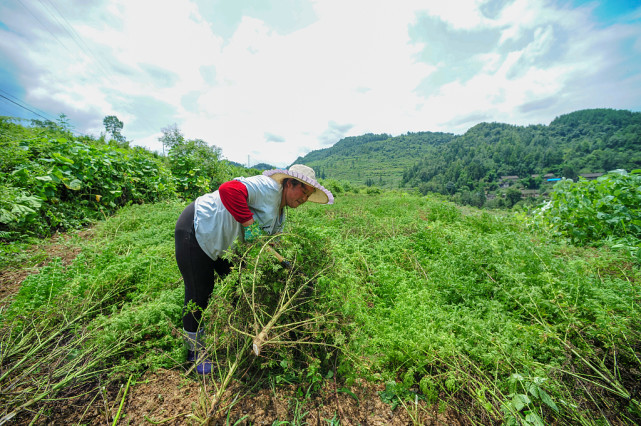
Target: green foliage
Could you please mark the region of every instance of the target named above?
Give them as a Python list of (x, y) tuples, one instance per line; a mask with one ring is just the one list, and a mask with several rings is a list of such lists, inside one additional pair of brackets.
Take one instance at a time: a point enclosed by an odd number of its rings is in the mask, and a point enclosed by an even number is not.
[(46, 236), (56, 231), (77, 228), (107, 215), (128, 204), (156, 202), (178, 196), (191, 201), (201, 194), (215, 190), (223, 182), (236, 176), (261, 173), (257, 170), (249, 171), (241, 167), (234, 167), (220, 158), (220, 149), (201, 140), (185, 140), (181, 137), (172, 141), (168, 159), (138, 147), (131, 148), (117, 136), (123, 124), (114, 116), (105, 117), (105, 125), (114, 138), (108, 143), (85, 136), (75, 137), (61, 125), (49, 122), (27, 127), (5, 118), (0, 119), (0, 222), (0, 239), (15, 240), (26, 235)]
[[(530, 402), (509, 415), (572, 423), (601, 413), (584, 414), (572, 408), (594, 398), (619, 409), (607, 409), (606, 419), (625, 418), (630, 401), (606, 390), (610, 379), (596, 380), (601, 385), (586, 394), (581, 384), (591, 383), (595, 368), (606, 377), (607, 366), (615, 365), (622, 379), (613, 381), (630, 390), (638, 380), (638, 361), (634, 349), (641, 340), (636, 324), (641, 323), (636, 286), (640, 271), (630, 267), (625, 256), (609, 252), (599, 254), (569, 249), (541, 230), (531, 235), (522, 223), (511, 216), (462, 209), (430, 197), (384, 193), (376, 196), (348, 194), (338, 198), (334, 206), (311, 206), (294, 210), (296, 223), (305, 223), (309, 231), (328, 237), (336, 266), (317, 281), (332, 292), (336, 308), (351, 321), (349, 328), (341, 332), (350, 337), (344, 350), (351, 356), (344, 358), (338, 373), (348, 377), (392, 381), (405, 390), (418, 385), (427, 401), (437, 403), (471, 397), (476, 402), (463, 408), (474, 418), (481, 410), (496, 421), (506, 416), (500, 408), (520, 394), (528, 395)], [(526, 388), (511, 396), (510, 377), (516, 373), (539, 379), (527, 380)], [(545, 391), (536, 394), (531, 382)], [(568, 348), (576, 348), (583, 358), (579, 358)]]
[(464, 135), (458, 136), (439, 146), (427, 146), (420, 154), (421, 159), (403, 173), (403, 185), (418, 187), (425, 184), (429, 191), (444, 194), (452, 191), (447, 185), (451, 182), (456, 188), (485, 189), (497, 181), (499, 177), (515, 175), (521, 177), (526, 188), (533, 189), (541, 185), (543, 179), (530, 176), (536, 174), (554, 173), (565, 178), (575, 179), (579, 173), (604, 172), (618, 168), (630, 170), (641, 167), (641, 154), (638, 149), (641, 138), (641, 113), (606, 109), (595, 109), (576, 112), (558, 117), (548, 126), (539, 125), (523, 127), (497, 123), (481, 123), (468, 130)]
[(560, 233), (570, 238), (573, 243), (581, 245), (596, 244), (606, 239), (627, 241), (628, 245), (638, 246), (641, 239), (641, 170), (636, 170), (629, 174), (622, 172), (613, 172), (592, 181), (580, 180), (576, 182), (564, 180), (556, 184), (551, 195), (550, 201), (536, 212), (537, 216)]
[(92, 219), (130, 203), (152, 202), (174, 196), (172, 177), (160, 158), (142, 149), (117, 148), (88, 138), (62, 137), (63, 131), (56, 133), (44, 128), (27, 128), (4, 121), (3, 144), (8, 145), (10, 153), (18, 153), (19, 163), (9, 158), (7, 162), (12, 168), (5, 168), (0, 175), (0, 185), (4, 190), (0, 202), (0, 230), (14, 232), (17, 237), (24, 232), (46, 235), (55, 230), (73, 228), (85, 224)]
[(181, 326), (183, 291), (173, 253), (173, 227), (183, 205), (159, 203), (149, 207), (133, 206), (124, 209), (117, 215), (96, 227), (96, 241), (86, 242), (83, 252), (68, 266), (56, 258), (37, 273), (26, 278), (9, 309), (3, 312), (3, 321), (24, 317), (25, 325), (36, 312), (43, 314), (50, 311), (65, 312), (70, 317), (84, 305), (102, 300), (106, 294), (111, 294), (110, 299), (102, 302), (100, 311), (86, 317), (84, 326), (93, 331), (92, 345), (97, 352), (106, 351), (125, 337), (129, 344), (110, 361), (111, 368), (117, 367), (118, 371), (138, 371), (142, 368), (174, 365), (182, 351), (181, 339), (171, 331)]
[[(37, 309), (44, 305), (50, 306), (52, 302), (56, 303), (57, 299), (63, 292), (66, 298), (72, 293), (68, 291), (73, 287), (73, 293), (76, 297), (87, 289), (69, 285), (73, 278), (79, 271), (75, 271), (71, 268), (66, 268), (62, 263), (60, 258), (56, 258), (41, 269), (40, 273), (28, 276), (21, 285), (20, 291), (16, 296), (9, 312), (10, 317), (12, 313), (29, 312)], [(82, 263), (82, 257), (78, 260)]]
[[(616, 169), (632, 170), (641, 167), (641, 113), (622, 110), (595, 109), (576, 112), (558, 117), (549, 125), (516, 126), (498, 123), (480, 123), (461, 135), (428, 132), (410, 133), (398, 136), (365, 134), (361, 136), (344, 138), (329, 148), (313, 151), (295, 161), (312, 166), (319, 177), (384, 188), (410, 187), (418, 189), (422, 194), (435, 193), (453, 196), (452, 200), (460, 204), (478, 207), (485, 205), (485, 193), (498, 193), (502, 176), (519, 176), (518, 191), (522, 188), (544, 194), (551, 189), (551, 184), (541, 177), (548, 172), (571, 180), (584, 173), (601, 173)], [(491, 207), (512, 207), (521, 198), (492, 203)]]
[(378, 393), (382, 401), (390, 405), (392, 410), (396, 409), (402, 400), (414, 399), (415, 393), (410, 392), (407, 386), (403, 383), (399, 383), (392, 381), (390, 381), (385, 384), (385, 390)]
[[(343, 344), (345, 340), (337, 314), (329, 310), (329, 289), (317, 282), (317, 275), (322, 274), (330, 266), (331, 256), (327, 251), (325, 238), (314, 230), (300, 229), (294, 234), (282, 234), (278, 240), (278, 252), (292, 263), (292, 269), (284, 269), (263, 246), (274, 237), (261, 237), (251, 245), (244, 244), (232, 256), (235, 266), (231, 274), (215, 285), (210, 304), (204, 315), (203, 323), (206, 327), (210, 345), (219, 365), (231, 365), (249, 337), (257, 336), (275, 316), (277, 321), (272, 328), (267, 328), (265, 345), (261, 347), (260, 356), (243, 360), (242, 368), (245, 372), (246, 380), (250, 380), (248, 376), (267, 376), (271, 382), (278, 385), (283, 383), (300, 385), (301, 397), (317, 391), (326, 377), (331, 377), (338, 345)], [(291, 296), (292, 302), (288, 308), (281, 310)]]
[[(292, 383), (303, 396), (320, 388), (321, 381), (335, 374), (343, 387), (361, 378), (387, 384), (380, 397), (391, 405), (419, 399), (442, 408), (450, 407), (479, 424), (506, 422), (576, 424), (594, 422), (632, 425), (641, 421), (638, 395), (641, 310), (638, 287), (641, 272), (626, 253), (568, 245), (545, 225), (530, 231), (528, 222), (507, 213), (491, 213), (472, 208), (462, 208), (433, 195), (423, 196), (389, 191), (374, 194), (342, 192), (333, 206), (309, 204), (289, 210), (286, 230), (277, 250), (295, 266), (291, 271), (281, 267), (263, 247), (269, 236), (252, 245), (243, 245), (231, 256), (236, 262), (232, 274), (217, 284), (203, 319), (212, 353), (224, 366), (257, 330), (255, 323), (266, 324), (282, 296), (314, 283), (281, 318), (270, 338), (278, 342), (266, 345), (260, 355), (242, 360), (243, 381), (265, 376), (273, 384)], [(85, 243), (83, 253), (70, 265), (55, 261), (25, 282), (12, 307), (2, 313), (4, 322), (12, 326), (1, 336), (3, 348), (28, 347), (21, 337), (35, 326), (39, 336), (52, 335), (65, 320), (85, 311), (74, 327), (86, 339), (73, 346), (82, 360), (95, 359), (101, 366), (93, 375), (112, 374), (113, 379), (160, 366), (178, 369), (184, 354), (179, 333), (183, 287), (173, 256), (173, 227), (184, 204), (129, 205), (97, 227), (95, 241)], [(616, 191), (629, 212), (638, 210), (637, 193), (624, 193), (623, 188), (638, 188), (637, 174), (611, 176), (588, 183), (579, 182), (577, 193), (606, 197)], [(18, 356), (1, 353), (3, 372), (19, 363)], [(21, 363), (45, 358), (40, 351)]]
[[(3, 326), (0, 335), (0, 366), (0, 389), (3, 395), (1, 417), (27, 404), (41, 401), (43, 408), (77, 392), (101, 392), (102, 387), (132, 373), (138, 375), (148, 369), (177, 367), (184, 358), (183, 341), (177, 330), (181, 328), (183, 289), (173, 252), (173, 226), (184, 205), (180, 204), (157, 203), (153, 205), (134, 205), (123, 208), (116, 215), (94, 227), (95, 240), (76, 240), (82, 247), (82, 253), (69, 265), (56, 258), (24, 281), (11, 306), (0, 313)], [(19, 391), (8, 392), (15, 385)]]
[(185, 200), (193, 200), (201, 195), (215, 190), (225, 181), (231, 178), (228, 167), (220, 158), (221, 152), (218, 147), (210, 146), (203, 140), (188, 140), (174, 141), (169, 152), (170, 165), (176, 184), (177, 191)]
[(166, 146), (169, 150), (173, 147), (178, 144), (184, 143), (184, 136), (176, 124), (161, 129), (163, 135), (158, 139), (163, 145), (163, 153)]
[(13, 223), (18, 227), (24, 227), (35, 220), (38, 215), (38, 212), (43, 203), (40, 198), (30, 195), (23, 190), (10, 186), (0, 184), (0, 223), (4, 224)]
[(118, 117), (111, 115), (113, 116), (108, 116), (104, 117), (103, 122), (106, 132), (111, 134), (111, 138), (118, 143), (124, 143), (126, 140), (121, 133), (122, 128), (123, 130), (124, 123), (117, 118)]
[(531, 381), (527, 380), (519, 374), (514, 373), (509, 380), (509, 384), (510, 394), (506, 397), (510, 400), (502, 406), (506, 419), (505, 425), (531, 424), (543, 426), (544, 425), (542, 408), (551, 409), (558, 414), (559, 408), (542, 386), (547, 379), (535, 377)]

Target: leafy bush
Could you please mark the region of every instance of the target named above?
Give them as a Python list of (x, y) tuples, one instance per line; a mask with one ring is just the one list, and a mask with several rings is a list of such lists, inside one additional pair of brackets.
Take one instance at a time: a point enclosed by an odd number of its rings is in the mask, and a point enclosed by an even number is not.
[(623, 172), (612, 172), (592, 181), (582, 179), (577, 182), (569, 180), (563, 180), (555, 185), (550, 201), (536, 213), (556, 230), (571, 239), (573, 243), (581, 245), (595, 244), (606, 239), (626, 239), (638, 242), (641, 238), (641, 170), (634, 170), (630, 174)]
[(56, 230), (75, 228), (130, 203), (153, 202), (175, 196), (173, 176), (164, 163), (164, 159), (141, 148), (117, 147), (89, 137), (75, 137), (60, 127), (25, 127), (5, 119), (0, 121), (3, 132), (0, 136), (0, 143), (3, 148), (0, 175), (0, 231), (5, 239), (17, 239), (23, 234), (47, 235)]

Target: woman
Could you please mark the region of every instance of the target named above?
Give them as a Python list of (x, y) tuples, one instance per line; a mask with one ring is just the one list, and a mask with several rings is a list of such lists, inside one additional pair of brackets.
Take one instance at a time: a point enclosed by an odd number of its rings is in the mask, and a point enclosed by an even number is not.
[[(198, 360), (198, 352), (204, 348), (204, 329), (200, 327), (201, 315), (213, 290), (216, 273), (221, 279), (230, 272), (231, 263), (220, 257), (224, 252), (232, 248), (237, 240), (250, 242), (263, 233), (272, 235), (281, 232), (285, 223), (284, 207), (295, 208), (308, 201), (324, 204), (333, 204), (334, 199), (332, 193), (317, 182), (313, 169), (303, 165), (293, 165), (287, 170), (277, 169), (266, 171), (262, 175), (245, 178), (240, 177), (221, 185), (217, 191), (199, 197), (184, 210), (178, 219), (175, 231), (175, 249), (178, 266), (184, 280), (185, 294), (183, 313), (183, 325), (188, 346), (188, 362)], [(196, 371), (200, 374), (210, 374), (212, 366), (211, 360), (203, 359), (197, 364)]]

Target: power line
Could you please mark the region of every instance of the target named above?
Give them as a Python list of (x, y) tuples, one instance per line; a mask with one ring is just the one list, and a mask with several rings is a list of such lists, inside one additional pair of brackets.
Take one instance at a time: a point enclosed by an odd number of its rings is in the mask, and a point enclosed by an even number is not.
[[(43, 10), (50, 18), (49, 24), (54, 24), (63, 29), (68, 34), (75, 45), (81, 50), (82, 54), (90, 60), (96, 67), (101, 74), (105, 77), (108, 82), (113, 83), (116, 79), (114, 73), (109, 71), (109, 66), (105, 67), (99, 55), (95, 54), (92, 49), (76, 31), (63, 14), (56, 6), (52, 0), (45, 0), (51, 5), (51, 9), (41, 0), (39, 0)], [(20, 0), (17, 0), (22, 6), (44, 29), (48, 31), (55, 40), (68, 52), (73, 56), (75, 52), (58, 38), (46, 24)], [(136, 116), (149, 130), (153, 131), (154, 127), (142, 116)], [(55, 10), (60, 19), (51, 11)]]
[(62, 13), (51, 0), (46, 0), (60, 17), (62, 21), (50, 11), (42, 0), (38, 0), (46, 11), (70, 37), (73, 42), (80, 48), (86, 57), (93, 60), (97, 65), (104, 77), (111, 81), (111, 79), (109, 71), (104, 67), (99, 57), (95, 55), (91, 49), (78, 34)]
[[(92, 60), (96, 64), (103, 75), (108, 81), (113, 82), (116, 76), (110, 71), (108, 66), (105, 68), (104, 63), (100, 56), (96, 54), (93, 50), (75, 30), (66, 18), (60, 9), (58, 9), (52, 0), (46, 0), (65, 23), (62, 23), (47, 7), (42, 0), (39, 1), (46, 11), (70, 36), (72, 40), (83, 52), (88, 59)], [(146, 125), (149, 129), (153, 131), (154, 127), (142, 116), (136, 116), (136, 118)]]
[(1, 94), (0, 93), (0, 97), (30, 112), (37, 116), (42, 118), (48, 121), (53, 121), (48, 118), (47, 118), (17, 102), (16, 102)]
[(48, 116), (49, 116), (48, 120), (53, 121), (55, 121), (55, 118), (53, 118), (47, 113), (29, 104), (23, 100), (20, 99), (12, 95), (4, 90), (0, 89), (0, 93), (2, 93), (6, 96), (12, 99), (13, 99), (14, 103), (18, 103), (23, 104), (28, 106), (32, 109), (38, 112), (43, 115)]
[[(35, 115), (43, 119), (48, 122), (56, 122), (58, 119), (43, 116), (42, 114), (48, 115), (48, 114), (32, 106), (1, 89), (0, 90), (0, 100), (4, 100), (10, 102), (23, 109), (30, 112)], [(75, 130), (73, 125), (69, 124), (68, 129), (77, 136), (78, 135), (84, 134)], [(29, 106), (29, 107), (23, 105), (23, 103)], [(41, 112), (43, 114), (38, 113), (37, 111)], [(25, 117), (18, 117), (22, 119)], [(1, 94), (4, 93), (5, 95)]]
[(66, 50), (71, 54), (73, 53), (56, 37), (56, 35), (30, 10), (29, 10), (21, 0), (17, 0), (37, 22), (50, 33), (53, 38)]

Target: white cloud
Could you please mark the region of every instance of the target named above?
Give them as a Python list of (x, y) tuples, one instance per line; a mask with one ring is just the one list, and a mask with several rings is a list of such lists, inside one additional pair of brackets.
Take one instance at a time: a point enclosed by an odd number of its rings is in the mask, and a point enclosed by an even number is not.
[[(97, 134), (102, 130), (102, 117), (115, 114), (126, 124), (122, 132), (136, 143), (161, 151), (160, 129), (175, 122), (187, 138), (199, 138), (221, 147), (225, 157), (243, 163), (247, 158), (283, 167), (310, 150), (323, 148), (345, 136), (370, 132), (398, 134), (410, 131), (464, 131), (481, 120), (526, 124), (548, 122), (559, 114), (590, 107), (640, 108), (639, 53), (641, 31), (632, 14), (614, 26), (595, 25), (591, 8), (570, 9), (545, 0), (519, 0), (509, 1), (467, 0), (459, 2), (313, 0), (302, 21), (295, 21), (295, 14), (260, 8), (236, 19), (219, 35), (209, 18), (214, 13), (220, 23), (225, 10), (187, 0), (151, 0), (80, 3), (75, 7), (52, 0), (66, 20), (56, 19), (56, 12), (44, 3), (29, 3), (28, 11), (18, 5), (0, 5), (0, 15), (7, 29), (0, 25), (0, 51), (27, 92), (25, 101), (54, 115), (64, 111), (81, 130)], [(60, 23), (68, 21), (77, 37)]]

